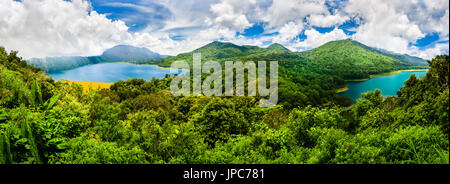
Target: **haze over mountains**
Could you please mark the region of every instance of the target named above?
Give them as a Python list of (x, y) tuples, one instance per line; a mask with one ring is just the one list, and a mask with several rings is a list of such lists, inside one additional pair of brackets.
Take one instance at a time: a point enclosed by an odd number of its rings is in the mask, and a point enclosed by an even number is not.
[(372, 74), (401, 69), (419, 68), (423, 68), (427, 67), (427, 61), (420, 58), (407, 55), (397, 54), (392, 52), (369, 47), (351, 39), (343, 40), (329, 42), (317, 48), (302, 52), (293, 52), (279, 44), (273, 44), (266, 48), (262, 48), (255, 46), (239, 46), (231, 43), (227, 43), (216, 41), (190, 52), (169, 57), (160, 55), (145, 48), (141, 48), (125, 45), (119, 45), (105, 51), (101, 56), (81, 57), (77, 56), (71, 57), (55, 57), (39, 59), (32, 59), (26, 62), (47, 71), (52, 72), (70, 69), (89, 64), (93, 64), (105, 62), (126, 62), (148, 64), (157, 64), (161, 66), (169, 67), (172, 62), (180, 60), (184, 60), (188, 62), (192, 62), (192, 53), (202, 53), (202, 62), (209, 60), (214, 60), (219, 62), (230, 61), (279, 61), (279, 63), (286, 71), (305, 72), (314, 72), (318, 73), (336, 75), (346, 79), (365, 78)]
[(167, 56), (163, 56), (157, 53), (153, 52), (146, 48), (140, 48), (127, 45), (119, 45), (107, 50), (102, 54), (102, 58), (107, 61), (116, 62), (130, 61), (139, 62), (162, 58)]
[(79, 67), (86, 65), (93, 64), (108, 62), (122, 62), (137, 63), (148, 62), (155, 59), (160, 59), (168, 56), (166, 56), (153, 52), (146, 48), (142, 48), (126, 45), (118, 45), (105, 51), (99, 56), (90, 56), (86, 57), (80, 56), (68, 56), (56, 57), (36, 58), (32, 58), (26, 62), (31, 65), (42, 69), (48, 72), (54, 72), (71, 69)]

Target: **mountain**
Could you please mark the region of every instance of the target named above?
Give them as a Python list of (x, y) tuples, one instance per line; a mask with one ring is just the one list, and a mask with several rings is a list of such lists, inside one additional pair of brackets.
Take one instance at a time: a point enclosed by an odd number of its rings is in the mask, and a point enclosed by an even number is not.
[(412, 56), (397, 57), (401, 55), (400, 54), (381, 52), (377, 49), (365, 45), (350, 39), (342, 40), (329, 42), (317, 48), (300, 53), (301, 56), (306, 59), (309, 63), (313, 63), (321, 67), (321, 72), (341, 76), (345, 79), (353, 79), (368, 78), (369, 75), (402, 69), (421, 68), (427, 67), (426, 61), (419, 58), (412, 60)]
[(25, 60), (28, 64), (41, 69), (48, 72), (54, 72), (71, 69), (86, 65), (99, 63), (104, 61), (101, 56), (92, 56), (88, 57), (76, 56), (63, 56), (59, 57), (55, 57), (37, 58), (33, 58), (29, 60)]
[(167, 57), (153, 52), (146, 48), (140, 48), (127, 45), (118, 45), (103, 52), (103, 54), (99, 56), (90, 56), (86, 57), (82, 56), (67, 56), (57, 57), (35, 58), (25, 61), (29, 64), (36, 67), (49, 72), (56, 72), (75, 68), (86, 65), (93, 64), (108, 62), (122, 62), (141, 63), (143, 62), (148, 63), (152, 61), (157, 59), (161, 59)]
[(414, 65), (424, 66), (428, 66), (428, 62), (425, 60), (418, 57), (412, 56), (405, 54), (400, 54), (389, 51), (382, 49), (376, 49), (383, 54), (391, 57), (396, 58), (406, 63)]
[(156, 59), (160, 59), (163, 57), (157, 53), (155, 53), (146, 48), (140, 48), (127, 45), (119, 45), (114, 47), (103, 52), (102, 56), (101, 56), (104, 60), (114, 62), (129, 61), (133, 62), (146, 61)]
[(166, 58), (158, 61), (160, 66), (170, 66), (171, 63), (178, 60), (184, 60), (188, 62), (192, 62), (192, 53), (202, 53), (202, 62), (213, 60), (220, 62), (229, 61), (279, 61), (282, 72), (289, 73), (309, 73), (311, 72), (336, 76), (346, 79), (356, 79), (367, 78), (372, 74), (387, 72), (400, 69), (423, 68), (427, 66), (425, 60), (407, 55), (402, 55), (389, 52), (382, 52), (379, 50), (365, 45), (350, 39), (342, 40), (329, 42), (317, 48), (308, 51), (300, 52), (292, 52), (279, 44), (273, 44), (266, 48), (262, 48), (254, 46), (239, 46), (231, 43), (217, 42), (213, 42), (191, 52), (180, 54), (176, 56)]
[(191, 52), (183, 53), (176, 56), (169, 57), (159, 60), (159, 65), (168, 67), (172, 62), (180, 60), (184, 60), (188, 62), (192, 62), (193, 53), (202, 53), (202, 62), (206, 61), (211, 60), (222, 62), (226, 60), (228, 61), (247, 60), (254, 56), (259, 56), (257, 57), (265, 56), (276, 53), (279, 54), (283, 54), (282, 58), (283, 57), (287, 58), (294, 53), (285, 48), (279, 44), (273, 44), (267, 48), (262, 48), (255, 46), (249, 46), (247, 45), (239, 46), (231, 43), (215, 41), (197, 49)]
[[(335, 57), (340, 57), (348, 59), (358, 59), (360, 60), (354, 62), (358, 65), (358, 61), (363, 61), (372, 60), (373, 64), (393, 63), (393, 62), (399, 65), (410, 66), (428, 66), (428, 62), (423, 59), (405, 54), (400, 54), (385, 50), (371, 47), (365, 45), (356, 41), (349, 39), (341, 40), (329, 42), (317, 48), (304, 52), (305, 54), (309, 54), (322, 55), (325, 57), (329, 57), (331, 54)], [(351, 53), (352, 55), (348, 58), (346, 57)], [(381, 63), (375, 63), (379, 61)], [(380, 58), (385, 60), (380, 60)]]
[(273, 44), (266, 48), (270, 50), (285, 51), (291, 51), (280, 44), (276, 43), (275, 43)]

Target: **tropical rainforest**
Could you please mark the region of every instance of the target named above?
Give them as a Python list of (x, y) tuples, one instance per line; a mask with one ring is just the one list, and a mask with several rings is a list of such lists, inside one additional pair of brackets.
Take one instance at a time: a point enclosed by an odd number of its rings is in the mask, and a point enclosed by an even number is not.
[[(292, 52), (277, 44), (264, 48), (249, 46), (239, 46), (228, 43), (214, 42), (192, 52), (150, 61), (168, 67), (173, 61), (180, 60), (192, 61), (192, 53), (202, 53), (202, 62), (207, 60), (226, 61), (279, 61), (279, 104), (270, 108), (258, 107), (260, 97), (244, 96), (222, 97), (194, 96), (176, 97), (170, 93), (171, 76), (154, 80), (131, 79), (114, 83), (110, 88), (85, 90), (78, 84), (54, 80), (41, 69), (29, 65), (13, 51), (8, 52), (0, 46), (0, 163), (5, 164), (225, 164), (396, 164), (449, 164), (449, 79), (449, 55), (441, 55), (427, 62), (414, 57), (390, 53), (371, 48), (352, 40), (342, 40), (328, 43), (318, 48), (304, 52)], [(344, 85), (346, 80), (363, 79), (374, 74), (402, 69), (430, 67), (424, 78), (410, 77), (396, 97), (383, 97), (380, 90), (369, 91), (354, 103), (347, 97), (336, 96), (336, 90)]]

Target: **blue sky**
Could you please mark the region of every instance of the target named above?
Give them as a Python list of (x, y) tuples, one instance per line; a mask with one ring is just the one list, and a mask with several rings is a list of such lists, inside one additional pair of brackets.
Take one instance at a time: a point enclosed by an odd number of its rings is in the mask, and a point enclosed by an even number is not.
[[(91, 0), (93, 10), (106, 15), (110, 20), (121, 20), (125, 22), (131, 32), (138, 32), (144, 30), (148, 27), (152, 27), (154, 29), (162, 29), (166, 20), (172, 18), (172, 12), (164, 6), (154, 2), (147, 1), (125, 0)], [(265, 33), (265, 27), (269, 23), (260, 21), (251, 22), (252, 26), (236, 32), (236, 36), (243, 36), (247, 38), (257, 39), (258, 38), (269, 35), (277, 35), (280, 33), (276, 32)], [(317, 30), (320, 33), (327, 33), (332, 31), (337, 27), (343, 30), (347, 35), (351, 36), (354, 32), (350, 30), (359, 26), (353, 20), (349, 20), (340, 25), (325, 27), (312, 26), (309, 28)], [(324, 3), (329, 13), (332, 14), (334, 10), (339, 9), (338, 4), (345, 1), (328, 1)], [(184, 40), (183, 29), (176, 29), (171, 37), (173, 40)], [(308, 37), (302, 32), (297, 35), (298, 39), (303, 40)], [(145, 6), (149, 11), (144, 11), (130, 5), (141, 6)], [(217, 40), (225, 40), (222, 38), (217, 38)], [(270, 42), (266, 42), (265, 45), (272, 43)], [(214, 1), (218, 3), (219, 1)]]
[(0, 44), (9, 49), (18, 50), (25, 58), (64, 55), (98, 55), (104, 50), (117, 44), (127, 44), (147, 48), (162, 54), (174, 55), (193, 50), (213, 41), (224, 41), (242, 45), (253, 45), (265, 47), (273, 43), (279, 43), (293, 51), (302, 51), (312, 49), (330, 41), (351, 38), (369, 46), (417, 56), (428, 59), (438, 54), (448, 54), (449, 34), (449, 0), (257, 0), (201, 0), (197, 1), (175, 0), (23, 0), (1, 0), (0, 6), (0, 32)]

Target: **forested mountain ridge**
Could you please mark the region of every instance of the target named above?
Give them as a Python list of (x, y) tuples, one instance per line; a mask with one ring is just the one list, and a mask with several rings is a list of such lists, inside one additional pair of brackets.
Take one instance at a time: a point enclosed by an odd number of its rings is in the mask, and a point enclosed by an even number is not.
[(277, 43), (273, 43), (275, 44), (272, 44), (268, 47), (266, 48), (269, 50), (273, 50), (286, 51), (290, 51), (290, 50), (286, 48), (282, 45)]
[(427, 61), (422, 59), (411, 60), (412, 56), (396, 57), (401, 55), (392, 53), (386, 54), (388, 52), (381, 52), (376, 49), (367, 46), (351, 39), (347, 39), (348, 40), (333, 41), (311, 50), (299, 53), (301, 57), (305, 59), (309, 63), (313, 63), (317, 65), (312, 67), (314, 67), (314, 71), (324, 73), (340, 76), (345, 79), (358, 79), (367, 78), (372, 74), (387, 72), (400, 69), (423, 68), (427, 68)]
[(400, 60), (404, 63), (406, 63), (412, 65), (422, 66), (426, 66), (428, 65), (427, 61), (418, 57), (412, 56), (405, 54), (400, 54), (392, 52), (382, 49), (375, 49), (378, 51), (388, 56), (399, 59)]
[(140, 48), (127, 45), (118, 45), (112, 48), (105, 50), (102, 55), (98, 56), (69, 56), (55, 57), (37, 58), (33, 58), (27, 61), (27, 63), (48, 72), (54, 72), (71, 69), (79, 67), (86, 65), (107, 62), (125, 62), (136, 63), (149, 62), (153, 60), (168, 57), (151, 51), (146, 48)]
[(219, 42), (213, 42), (191, 52), (179, 54), (179, 55), (162, 59), (158, 61), (159, 65), (168, 67), (173, 61), (183, 60), (192, 63), (192, 53), (201, 53), (203, 62), (213, 60), (221, 62), (226, 61), (272, 61), (279, 61), (282, 68), (297, 72), (313, 72), (321, 74), (329, 74), (346, 79), (355, 79), (368, 78), (369, 75), (396, 70), (410, 68), (427, 68), (427, 63), (425, 60), (411, 56), (385, 52), (369, 47), (351, 39), (343, 40), (329, 42), (317, 48), (302, 52), (292, 52), (279, 44), (273, 44), (266, 48), (262, 48), (254, 46), (239, 46), (231, 43)]
[[(318, 85), (331, 77), (323, 74), (324, 81), (317, 81), (316, 73), (279, 77), (286, 82), (279, 86), (280, 92), (291, 98), (280, 98), (280, 105), (272, 108), (258, 108), (257, 97), (231, 97), (175, 97), (168, 91), (172, 77), (147, 81), (136, 79), (116, 82), (108, 89), (84, 91), (80, 85), (55, 81), (36, 68), (28, 65), (14, 52), (8, 53), (0, 46), (0, 164), (225, 164), (428, 164), (449, 164), (449, 90), (449, 55), (439, 56), (430, 61), (430, 70), (424, 78), (418, 79), (412, 74), (396, 97), (384, 98), (379, 90), (364, 93), (357, 103), (344, 106), (335, 104), (330, 96), (335, 95), (324, 90)], [(301, 88), (293, 91), (288, 87)]]

